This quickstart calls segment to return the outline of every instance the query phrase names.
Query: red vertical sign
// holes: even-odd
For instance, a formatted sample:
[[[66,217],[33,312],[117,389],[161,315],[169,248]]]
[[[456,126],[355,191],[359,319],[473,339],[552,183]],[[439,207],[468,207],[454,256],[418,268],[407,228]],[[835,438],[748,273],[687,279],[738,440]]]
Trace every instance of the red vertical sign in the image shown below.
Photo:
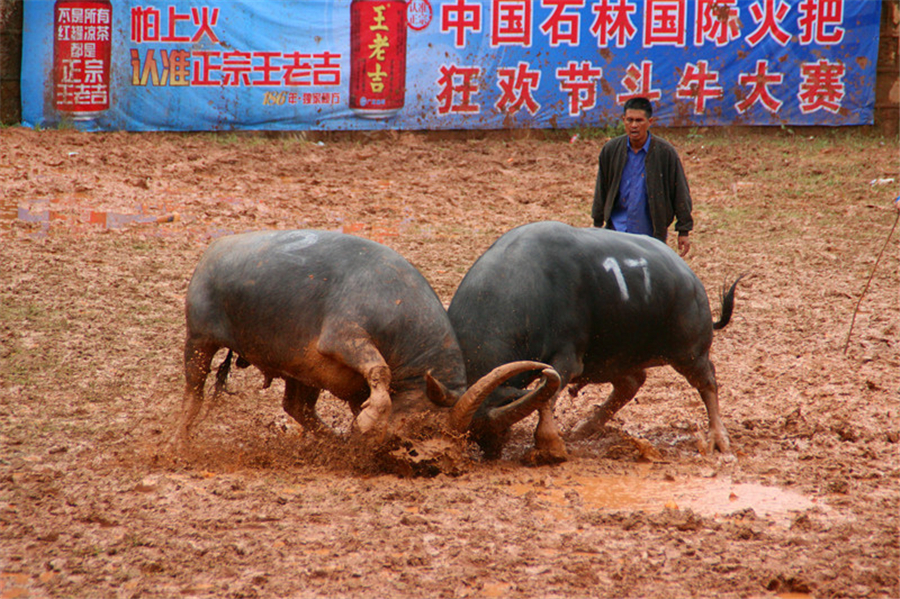
[[[110,1],[96,0],[57,0],[54,7],[54,104],[57,110],[75,120],[90,120],[110,107],[110,69],[112,18],[112,7]]]
[[[351,5],[350,109],[359,116],[366,118],[387,118],[394,115],[403,107],[406,85],[407,25],[406,13],[407,2],[395,0],[352,0]]]

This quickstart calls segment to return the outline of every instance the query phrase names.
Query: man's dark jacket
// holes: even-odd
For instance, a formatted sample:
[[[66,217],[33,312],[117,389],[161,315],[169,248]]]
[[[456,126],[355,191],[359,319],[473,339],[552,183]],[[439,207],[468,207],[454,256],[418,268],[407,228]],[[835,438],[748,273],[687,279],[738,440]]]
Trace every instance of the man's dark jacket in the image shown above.
[[[681,162],[675,149],[670,143],[651,135],[651,140],[645,164],[647,194],[654,237],[666,241],[668,228],[677,217],[675,228],[679,233],[691,231],[693,227],[691,198],[689,188]],[[601,148],[592,212],[595,227],[609,226],[610,217],[618,192],[629,149],[629,139],[627,135],[612,139]]]

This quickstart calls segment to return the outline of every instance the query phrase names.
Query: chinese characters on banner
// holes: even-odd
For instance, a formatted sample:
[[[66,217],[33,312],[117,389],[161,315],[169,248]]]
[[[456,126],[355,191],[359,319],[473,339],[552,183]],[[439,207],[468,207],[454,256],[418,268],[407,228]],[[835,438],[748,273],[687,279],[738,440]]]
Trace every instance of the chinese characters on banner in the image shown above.
[[[388,1],[352,0],[351,8],[350,108],[356,114],[364,118],[386,118],[397,114],[404,104],[407,45],[407,9],[406,2],[396,0]]]
[[[264,104],[284,104],[287,96],[289,104],[296,104],[304,97],[303,103],[328,104],[337,97],[335,89],[341,85],[341,54],[327,51],[318,52],[241,50],[228,48],[217,36],[220,8],[207,6],[193,7],[180,13],[177,5],[169,5],[162,9],[150,6],[136,6],[130,10],[130,66],[132,86],[213,87],[230,87],[291,88],[291,94],[285,96],[265,95]],[[210,49],[196,49],[197,44],[209,44]]]
[[[781,108],[785,94],[793,95],[803,115],[823,110],[835,114],[840,111],[847,91],[844,82],[849,60],[857,57],[838,53],[834,59],[812,57],[799,63],[800,79],[795,89],[786,91],[779,60],[765,58],[747,63],[742,55],[767,43],[783,48],[793,41],[800,46],[828,47],[843,43],[846,32],[844,22],[854,22],[843,0],[755,0],[751,2],[733,0],[543,0],[534,3],[522,0],[492,0],[488,16],[483,2],[458,0],[441,5],[441,31],[451,36],[455,47],[465,48],[469,36],[490,27],[492,48],[505,46],[558,48],[564,45],[579,49],[586,43],[598,48],[597,55],[585,61],[568,60],[553,71],[559,90],[565,97],[570,117],[597,107],[597,95],[610,55],[659,54],[657,59],[629,61],[618,84],[614,102],[620,105],[633,96],[644,96],[656,102],[664,99],[663,90],[654,79],[654,68],[659,80],[674,80],[669,99],[689,104],[694,115],[707,115],[712,103],[726,99],[723,74],[713,63],[724,63],[730,72],[738,69],[733,110],[742,115],[755,105],[775,115]],[[513,67],[498,68],[496,78],[502,94],[494,107],[499,111],[517,111],[524,108],[534,115],[539,105],[532,94],[543,72],[522,61]],[[444,111],[473,111],[471,82],[484,76],[482,69],[456,65],[442,68]],[[672,57],[689,48],[697,49],[697,60],[673,63]],[[450,101],[453,77],[462,93],[457,104]],[[550,9],[541,21],[534,18],[539,6]],[[583,40],[580,34],[586,22],[591,39]],[[724,51],[730,44],[740,49],[731,56]],[[877,15],[873,13],[869,25],[877,28]],[[535,35],[543,36],[543,44],[534,40]]]
[[[146,130],[269,129],[439,129],[604,126],[617,118],[626,99],[639,95],[652,99],[661,125],[851,125],[872,123],[880,12],[880,1],[825,0],[324,0],[255,2],[234,0],[124,0],[114,3],[95,0],[34,0],[25,4],[25,49],[23,60],[23,114],[26,124],[45,125],[67,118],[84,121],[85,128]],[[53,103],[46,103],[48,85],[53,87]]]
[[[112,7],[109,1],[77,1],[57,0],[54,7],[53,41],[54,45],[54,97],[55,107],[60,113],[68,115],[74,120],[87,120],[108,109],[110,101],[110,88],[109,71],[111,52]]]

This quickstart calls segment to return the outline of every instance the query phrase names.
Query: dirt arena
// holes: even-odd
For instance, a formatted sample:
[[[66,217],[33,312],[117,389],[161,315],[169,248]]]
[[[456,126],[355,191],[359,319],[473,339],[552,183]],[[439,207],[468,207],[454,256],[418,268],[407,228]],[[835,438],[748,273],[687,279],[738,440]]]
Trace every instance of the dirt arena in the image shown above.
[[[281,410],[281,381],[265,391],[255,369],[233,370],[230,385],[237,393],[214,404],[194,432],[191,454],[175,455],[165,447],[182,395],[183,298],[191,272],[211,238],[247,230],[282,227],[339,230],[382,242],[408,257],[447,303],[470,264],[502,233],[527,221],[556,220],[587,227],[599,149],[607,137],[597,132],[466,135],[385,134],[362,136],[83,133],[4,128],[0,138],[0,599],[55,597],[750,597],[899,597],[900,403],[898,237],[896,232],[865,287],[898,215],[889,205],[898,192],[898,140],[856,130],[676,130],[659,132],[681,151],[694,197],[694,249],[687,261],[706,286],[716,315],[721,284],[744,272],[731,325],[716,334],[712,354],[718,373],[723,416],[735,451],[734,460],[702,451],[706,414],[697,393],[669,368],[652,370],[645,387],[600,436],[569,445],[572,460],[557,466],[529,466],[522,461],[531,443],[534,417],[517,425],[501,461],[486,462],[472,449],[470,459],[436,476],[406,476],[353,453],[347,438],[329,443],[306,436]],[[608,386],[588,386],[574,398],[564,391],[556,410],[565,431],[608,394]],[[327,396],[319,403],[323,420],[345,433],[350,423],[347,406]]]

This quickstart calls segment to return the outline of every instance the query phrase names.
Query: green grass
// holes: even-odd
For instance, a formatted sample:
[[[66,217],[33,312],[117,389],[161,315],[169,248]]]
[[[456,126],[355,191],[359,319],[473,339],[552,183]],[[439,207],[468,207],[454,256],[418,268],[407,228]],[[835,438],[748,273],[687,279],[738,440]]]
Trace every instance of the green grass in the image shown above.
[[[582,139],[586,140],[603,139],[607,139],[620,136],[625,133],[624,124],[621,120],[617,120],[604,127],[583,127],[575,128],[570,130],[571,134],[576,134]]]

